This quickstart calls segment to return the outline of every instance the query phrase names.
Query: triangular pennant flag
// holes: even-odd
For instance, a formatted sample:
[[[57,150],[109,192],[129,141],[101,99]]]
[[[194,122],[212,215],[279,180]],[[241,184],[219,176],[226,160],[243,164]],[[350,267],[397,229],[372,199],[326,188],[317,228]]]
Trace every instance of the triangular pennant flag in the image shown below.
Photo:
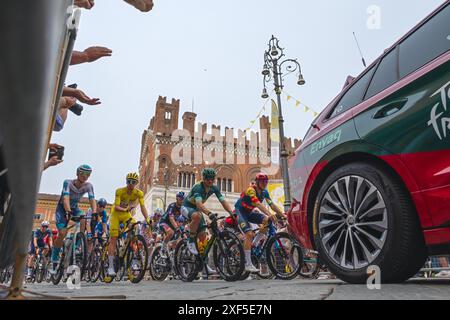
[[[287,101],[289,101],[292,97],[289,95],[287,95]]]
[[[298,100],[296,100],[296,106],[297,108],[300,104],[300,101]]]
[[[305,106],[305,112],[307,112],[311,109],[309,107]]]
[[[318,113],[316,112],[314,112],[314,117],[317,117]]]
[[[254,124],[256,120],[253,120],[249,122],[252,124]]]

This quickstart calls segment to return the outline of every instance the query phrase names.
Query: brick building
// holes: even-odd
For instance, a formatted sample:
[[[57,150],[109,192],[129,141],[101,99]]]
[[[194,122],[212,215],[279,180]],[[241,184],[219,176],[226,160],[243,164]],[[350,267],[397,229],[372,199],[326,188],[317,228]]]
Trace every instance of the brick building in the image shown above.
[[[197,114],[193,112],[184,112],[181,118],[183,127],[179,127],[180,100],[172,99],[169,103],[166,97],[160,96],[156,102],[155,115],[151,118],[148,128],[142,133],[139,170],[140,178],[140,187],[145,193],[146,208],[152,213],[157,207],[163,208],[165,198],[168,205],[175,200],[175,194],[181,190],[187,192],[201,177],[201,170],[206,167],[214,167],[218,173],[216,182],[227,199],[232,204],[236,201],[242,191],[254,178],[263,166],[256,155],[260,147],[260,132],[267,134],[266,141],[270,140],[270,122],[268,116],[262,116],[259,120],[260,131],[245,134],[239,129],[236,133],[233,128],[225,127],[224,133],[219,125],[212,125],[209,131],[207,124],[196,123]],[[210,163],[204,159],[199,163],[195,156],[209,151],[214,156],[219,155],[217,145],[224,153],[221,161]],[[182,163],[173,160],[173,150],[183,142],[188,151],[185,158],[184,150],[180,153],[183,157]],[[285,144],[288,152],[291,156],[299,146],[301,142],[295,138],[293,145],[290,138],[285,138]],[[224,212],[216,198],[212,196],[208,202],[208,207],[216,212]],[[174,132],[179,129],[178,133],[186,134],[190,138],[184,139],[174,137]],[[276,174],[270,177],[272,181],[281,181],[281,169]],[[201,138],[205,133],[211,136],[210,141]],[[270,158],[270,141],[265,151]],[[231,165],[225,159],[233,159]],[[215,147],[210,151],[212,143]],[[184,161],[186,158],[191,161]]]

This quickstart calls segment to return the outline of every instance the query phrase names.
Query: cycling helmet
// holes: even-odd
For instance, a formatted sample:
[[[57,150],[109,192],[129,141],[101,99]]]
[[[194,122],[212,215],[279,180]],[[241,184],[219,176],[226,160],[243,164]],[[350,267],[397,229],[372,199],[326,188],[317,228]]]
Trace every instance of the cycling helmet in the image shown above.
[[[127,181],[129,179],[137,181],[139,181],[139,176],[138,174],[134,172],[135,173],[128,173],[126,177]]]
[[[154,217],[161,217],[163,214],[163,210],[160,208],[156,208],[154,213]]]
[[[44,220],[41,224],[41,227],[49,227],[49,222],[45,220],[45,222]]]
[[[77,168],[77,175],[81,173],[87,174],[91,174],[92,170],[92,169],[89,165],[85,164],[81,165]]]
[[[184,199],[185,197],[185,193],[182,191],[181,191],[176,194],[176,198]]]
[[[53,235],[55,235],[59,232],[55,229],[53,229],[52,232]]]
[[[100,198],[97,203],[98,206],[101,207],[106,207],[107,203],[106,199],[102,198]]]
[[[268,178],[267,174],[266,174],[262,172],[261,172],[256,175],[255,180],[255,181],[259,182],[258,181],[268,182],[269,179]]]
[[[202,170],[202,177],[206,179],[214,179],[216,176],[216,171],[212,168],[206,168]]]

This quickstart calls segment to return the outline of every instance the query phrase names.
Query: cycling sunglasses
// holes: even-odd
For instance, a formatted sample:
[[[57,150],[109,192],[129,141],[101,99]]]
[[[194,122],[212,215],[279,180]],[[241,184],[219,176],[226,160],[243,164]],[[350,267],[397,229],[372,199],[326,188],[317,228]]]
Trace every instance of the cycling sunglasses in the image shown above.
[[[139,182],[133,179],[127,179],[127,184],[135,185]]]

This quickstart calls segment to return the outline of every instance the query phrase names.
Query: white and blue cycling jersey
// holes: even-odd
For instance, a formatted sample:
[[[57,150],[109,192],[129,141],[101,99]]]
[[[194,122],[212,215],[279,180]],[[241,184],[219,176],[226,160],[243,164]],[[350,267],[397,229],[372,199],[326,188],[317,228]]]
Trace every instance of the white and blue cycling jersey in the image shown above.
[[[90,200],[95,198],[92,184],[88,182],[83,183],[80,188],[77,188],[73,182],[77,181],[68,179],[64,181],[63,186],[60,202],[58,202],[62,204],[63,198],[65,196],[69,196],[70,206],[71,209],[78,209],[78,204],[81,198],[87,193]]]

